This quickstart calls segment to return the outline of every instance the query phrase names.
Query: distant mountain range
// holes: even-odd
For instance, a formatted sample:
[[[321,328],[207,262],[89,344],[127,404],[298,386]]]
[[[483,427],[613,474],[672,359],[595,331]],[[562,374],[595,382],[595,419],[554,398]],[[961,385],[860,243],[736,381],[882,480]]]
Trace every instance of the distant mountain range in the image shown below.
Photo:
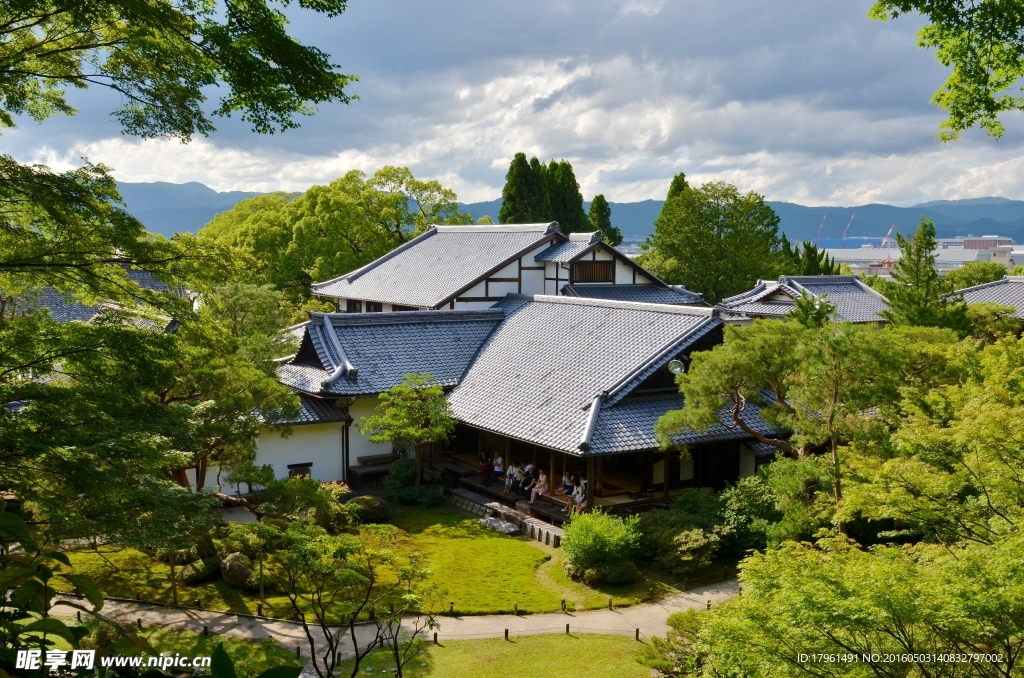
[[[793,241],[816,240],[821,225],[821,245],[841,247],[843,230],[853,215],[847,236],[849,246],[855,247],[866,241],[876,241],[882,238],[894,222],[898,232],[909,234],[916,228],[922,216],[933,218],[940,238],[961,235],[1000,235],[1013,237],[1016,242],[1024,242],[1024,201],[991,197],[973,199],[932,201],[909,207],[874,204],[847,207],[831,206],[806,206],[785,202],[768,202],[780,217],[782,231]],[[123,183],[119,186],[129,211],[152,231],[166,235],[187,231],[195,232],[220,212],[230,209],[239,201],[259,193],[235,191],[218,192],[198,182],[179,184],[158,182],[154,183]],[[627,242],[638,243],[653,231],[653,223],[663,204],[659,199],[629,203],[611,203],[613,223],[621,229]],[[487,215],[496,223],[501,204],[501,198],[492,201],[460,204],[461,209],[476,218]]]

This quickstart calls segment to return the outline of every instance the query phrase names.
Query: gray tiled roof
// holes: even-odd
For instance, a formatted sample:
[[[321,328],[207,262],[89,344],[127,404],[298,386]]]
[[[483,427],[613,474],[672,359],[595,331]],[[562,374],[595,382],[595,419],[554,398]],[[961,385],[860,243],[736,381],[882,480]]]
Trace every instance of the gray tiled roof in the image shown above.
[[[460,292],[479,278],[504,264],[558,231],[557,224],[541,224],[489,226],[437,226],[364,267],[335,279],[313,285],[313,293],[324,296],[433,308]]]
[[[104,304],[83,304],[59,292],[51,287],[45,287],[29,295],[29,302],[33,307],[48,309],[50,318],[57,322],[88,321],[95,317]],[[129,268],[126,276],[144,289],[161,292],[170,290],[166,284],[156,278],[148,271]]]
[[[766,300],[781,292],[796,300],[805,291],[815,296],[827,295],[828,301],[836,307],[837,320],[845,320],[853,322],[881,322],[879,313],[888,309],[886,299],[855,276],[782,276],[776,281],[760,281],[752,290],[723,300],[719,306],[726,311],[754,316],[783,317],[794,308],[795,302]]]
[[[280,426],[290,426],[307,424],[328,423],[347,421],[349,417],[344,409],[336,406],[335,401],[328,401],[302,394],[299,398],[299,412],[293,417],[276,419],[273,423]]]
[[[1006,276],[1001,280],[960,290],[956,294],[961,294],[967,303],[973,303],[994,302],[1002,305],[1014,307],[1016,311],[1013,316],[1024,319],[1024,277],[1016,276]]]
[[[282,383],[301,392],[339,396],[377,394],[401,382],[405,374],[415,372],[432,374],[443,386],[454,386],[461,378],[483,342],[504,317],[502,310],[478,311],[421,311],[378,314],[328,314],[312,313],[305,329],[321,365],[295,363],[298,357],[278,367],[277,374]],[[357,370],[353,379],[351,371],[340,375],[325,389],[322,385],[346,361]],[[327,333],[325,323],[329,325],[336,339],[336,344]],[[338,355],[338,347],[344,355]]]
[[[485,342],[474,362],[449,398],[453,413],[463,423],[545,447],[578,454],[592,401],[625,380],[634,385],[647,363],[684,350],[709,327],[723,323],[711,310],[671,306],[545,296],[527,297],[511,295],[495,306],[505,311],[505,320]]]
[[[566,294],[575,297],[644,303],[679,305],[705,305],[701,295],[691,292],[680,286],[673,286],[665,288],[649,285],[611,285],[578,284],[566,285],[563,289]]]
[[[662,398],[631,401],[627,400],[614,406],[601,409],[592,440],[592,452],[596,454],[613,452],[650,450],[659,448],[659,442],[655,436],[654,427],[660,417],[670,411],[682,407],[682,398],[677,395]],[[704,432],[682,431],[672,439],[678,444],[694,445],[729,440],[749,440],[750,436],[737,427],[725,426],[732,419],[728,408],[724,408],[719,414],[723,423],[714,425]],[[758,417],[760,410],[756,405],[748,403],[745,418],[755,429],[767,436],[773,435],[767,424]]]
[[[541,261],[547,261],[559,263],[567,263],[594,247],[594,243],[577,241],[570,241],[554,245],[536,256],[534,260]]]

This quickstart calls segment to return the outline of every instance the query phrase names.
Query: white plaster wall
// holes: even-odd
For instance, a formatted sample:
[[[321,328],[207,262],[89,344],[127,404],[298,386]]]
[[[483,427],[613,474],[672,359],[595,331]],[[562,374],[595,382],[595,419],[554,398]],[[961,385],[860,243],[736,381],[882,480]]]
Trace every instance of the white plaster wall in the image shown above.
[[[559,293],[556,284],[553,280],[544,280],[544,295],[558,295]]]
[[[600,248],[595,250],[593,254],[593,259],[599,261],[607,261],[611,260],[615,258],[612,254]]]
[[[344,479],[342,440],[343,423],[338,422],[334,423],[312,424],[293,426],[289,437],[282,437],[280,432],[269,428],[262,431],[257,443],[256,466],[271,465],[277,478],[288,478],[288,465],[312,462],[311,477],[321,481],[340,480]]]
[[[481,282],[476,285],[459,295],[459,296],[464,297],[482,297],[486,296],[485,291],[485,283]]]
[[[484,309],[492,308],[498,301],[474,301],[470,302],[460,301],[455,301],[455,310],[461,310]]]
[[[489,277],[505,278],[510,277],[514,278],[518,277],[519,269],[518,259],[493,274]]]
[[[369,436],[363,433],[361,429],[362,420],[375,414],[374,410],[379,403],[379,399],[375,396],[366,398],[359,398],[349,406],[348,410],[353,422],[349,435],[349,457],[350,465],[355,466],[359,464],[359,457],[386,454],[392,451],[391,443],[378,444],[370,442]],[[468,306],[457,304],[456,308],[463,308]]]
[[[535,266],[545,262],[536,262],[535,257],[539,254],[551,248],[551,242],[547,242],[533,250],[532,250],[522,257],[524,264],[530,266]]]
[[[509,293],[518,293],[519,287],[518,282],[490,282],[488,285],[489,297],[503,297]]]
[[[545,294],[545,289],[544,272],[539,270],[522,270],[522,294],[528,295]]]
[[[633,270],[621,261],[617,259],[616,263],[615,280],[616,284],[633,284]]]

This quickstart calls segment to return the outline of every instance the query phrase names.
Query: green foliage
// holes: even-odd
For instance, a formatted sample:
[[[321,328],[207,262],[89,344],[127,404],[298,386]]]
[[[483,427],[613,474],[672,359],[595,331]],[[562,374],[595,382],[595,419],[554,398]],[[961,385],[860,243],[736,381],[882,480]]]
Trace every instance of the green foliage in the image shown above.
[[[607,244],[613,247],[618,246],[622,241],[623,237],[620,229],[612,225],[611,218],[611,208],[603,194],[598,194],[592,200],[588,216],[591,226],[601,232],[604,240]]]
[[[54,114],[75,114],[64,96],[64,87],[106,87],[120,95],[123,105],[113,113],[127,134],[146,137],[169,136],[188,141],[193,133],[207,135],[214,130],[205,102],[212,85],[225,86],[226,92],[213,114],[227,117],[236,112],[258,132],[265,133],[296,127],[295,114],[311,115],[318,103],[350,100],[344,89],[356,78],[336,72],[327,54],[298,42],[285,32],[285,14],[265,2],[229,6],[222,11],[202,2],[177,5],[154,11],[142,4],[92,3],[88,7],[39,1],[5,4],[1,58],[6,65],[0,112],[0,126],[15,127],[15,115],[26,114],[39,123]],[[303,7],[335,17],[346,9],[345,0],[329,0]]]
[[[995,302],[984,302],[967,305],[967,315],[971,328],[970,336],[987,343],[992,343],[1005,336],[1019,336],[1024,328],[1024,321],[1015,316],[1016,311],[1014,307],[1002,305]]]
[[[732,531],[722,548],[723,555],[743,557],[751,550],[763,550],[768,544],[768,533],[785,515],[779,508],[779,498],[767,480],[767,476],[763,473],[741,477],[737,483],[724,489],[719,495],[722,506],[721,514],[724,524]],[[772,470],[773,465],[769,464],[765,470]]]
[[[954,290],[960,290],[978,285],[1001,280],[1008,274],[1004,265],[997,262],[971,261],[958,268],[948,272],[945,276],[946,283]]]
[[[389,519],[389,512],[387,503],[377,497],[370,495],[362,495],[353,498],[347,502],[354,512],[354,518],[360,524],[369,524],[386,523]]]
[[[637,555],[640,537],[638,516],[623,518],[599,511],[592,511],[574,515],[570,524],[566,527],[561,548],[565,555],[565,573],[575,579],[579,579],[589,584],[605,583],[614,584],[632,582],[638,575],[632,560]]]
[[[221,563],[219,558],[215,557],[208,557],[210,558],[198,559],[183,566],[175,573],[178,582],[184,585],[189,586],[206,582],[213,578],[219,577]]]
[[[526,159],[525,153],[520,152],[515,155],[506,175],[506,181],[502,193],[502,204],[499,214],[499,223],[506,224],[529,223],[537,223],[550,220],[551,206],[548,195],[545,174],[546,170],[535,157],[532,163]]]
[[[783,263],[783,273],[791,275],[840,275],[840,265],[828,256],[824,249],[819,250],[817,246],[809,241],[804,241],[802,245],[792,246],[784,234],[781,238],[782,247],[781,252]]]
[[[414,486],[417,473],[415,464],[411,461],[407,460],[398,460],[393,462],[389,472],[383,481],[384,488],[390,492],[395,492]]]
[[[926,327],[943,327],[966,333],[970,330],[966,312],[966,305],[960,300],[947,296],[953,291],[951,285],[940,277],[935,268],[935,252],[937,245],[934,223],[929,219],[922,217],[921,223],[913,237],[908,239],[897,232],[896,240],[903,254],[892,270],[891,275],[896,284],[890,287],[887,296],[890,308],[880,314],[893,325],[908,325]]]
[[[228,248],[238,262],[220,278],[240,279],[255,285],[270,285],[296,306],[310,307],[310,285],[351,271],[381,256],[434,224],[469,224],[472,217],[459,212],[456,194],[436,181],[418,181],[406,167],[385,166],[368,178],[361,171],[353,170],[325,186],[317,185],[296,197],[280,193],[258,196],[240,202],[232,209],[218,215],[198,233],[199,241],[210,247]]]
[[[426,508],[438,508],[444,504],[444,494],[439,490],[432,490],[425,492],[421,503]]]
[[[587,232],[593,229],[588,217],[583,208],[583,199],[571,164],[564,159],[557,162],[552,159],[543,174],[550,207],[551,220],[558,222],[561,231],[565,234],[576,232]]]
[[[817,297],[804,290],[803,295],[796,299],[793,310],[788,313],[787,317],[804,327],[811,329],[823,327],[833,316],[836,309],[834,305],[829,302],[826,295]]]
[[[1024,266],[1016,265],[1007,275],[1014,276],[1024,276]]]
[[[447,399],[441,386],[428,374],[412,373],[405,375],[403,382],[380,394],[375,416],[363,419],[360,426],[363,432],[369,435],[371,441],[377,443],[389,442],[402,444],[407,447],[417,447],[426,443],[447,441],[454,432],[456,422],[451,414]]]
[[[701,291],[709,302],[714,303],[752,287],[758,279],[777,275],[781,265],[781,243],[778,233],[779,218],[759,194],[752,193],[741,195],[735,186],[713,181],[698,188],[688,187],[666,201],[655,224],[655,232],[642,244],[639,262],[667,282]]]
[[[678,196],[684,191],[689,188],[689,186],[684,173],[680,172],[674,176],[670,184],[666,197],[666,203]]]
[[[720,496],[706,488],[684,490],[668,509],[647,511],[640,515],[639,528],[640,535],[639,551],[644,558],[652,561],[662,569],[677,575],[685,575],[691,571],[710,564],[721,544],[722,539],[733,531],[723,524],[722,514],[723,504]]]
[[[646,647],[640,660],[642,664],[658,671],[660,675],[673,677],[691,675],[700,675],[704,657],[700,643],[700,633],[709,617],[708,613],[692,609],[671,613],[666,622],[670,628],[666,638],[652,637]]]
[[[963,131],[979,125],[989,136],[1000,138],[1006,126],[998,119],[1002,112],[1024,110],[1024,97],[1009,94],[1024,75],[1024,18],[1017,3],[996,1],[967,3],[950,0],[879,0],[871,7],[870,16],[877,20],[889,20],[911,13],[923,15],[926,22],[918,34],[918,46],[935,50],[936,59],[945,67],[952,69],[942,87],[933,95],[932,101],[949,116],[941,123],[939,138],[945,141],[957,140]]]

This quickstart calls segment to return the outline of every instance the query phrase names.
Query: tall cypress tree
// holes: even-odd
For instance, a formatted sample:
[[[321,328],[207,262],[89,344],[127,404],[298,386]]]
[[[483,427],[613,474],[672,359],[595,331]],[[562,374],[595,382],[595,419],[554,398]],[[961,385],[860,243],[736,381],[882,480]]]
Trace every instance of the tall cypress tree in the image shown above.
[[[545,169],[536,158],[527,161],[525,154],[520,152],[516,154],[509,168],[502,194],[503,203],[499,213],[499,222],[503,224],[530,223],[551,221],[551,211],[545,179]]]
[[[571,164],[564,159],[557,162],[552,159],[546,169],[545,176],[552,218],[558,222],[563,233],[584,232],[589,231],[592,227],[583,207],[583,198]]]
[[[589,219],[593,227],[599,230],[602,234],[605,242],[613,247],[619,245],[622,241],[623,237],[620,230],[612,225],[611,220],[611,208],[603,194],[597,194],[592,201],[589,212]]]
[[[923,217],[915,234],[909,239],[897,234],[896,239],[901,251],[901,258],[893,267],[891,276],[896,283],[888,287],[889,310],[880,313],[888,321],[895,325],[905,325],[948,328],[964,332],[969,330],[966,305],[961,298],[950,297],[952,286],[940,277],[935,267],[937,240],[933,221]]]

